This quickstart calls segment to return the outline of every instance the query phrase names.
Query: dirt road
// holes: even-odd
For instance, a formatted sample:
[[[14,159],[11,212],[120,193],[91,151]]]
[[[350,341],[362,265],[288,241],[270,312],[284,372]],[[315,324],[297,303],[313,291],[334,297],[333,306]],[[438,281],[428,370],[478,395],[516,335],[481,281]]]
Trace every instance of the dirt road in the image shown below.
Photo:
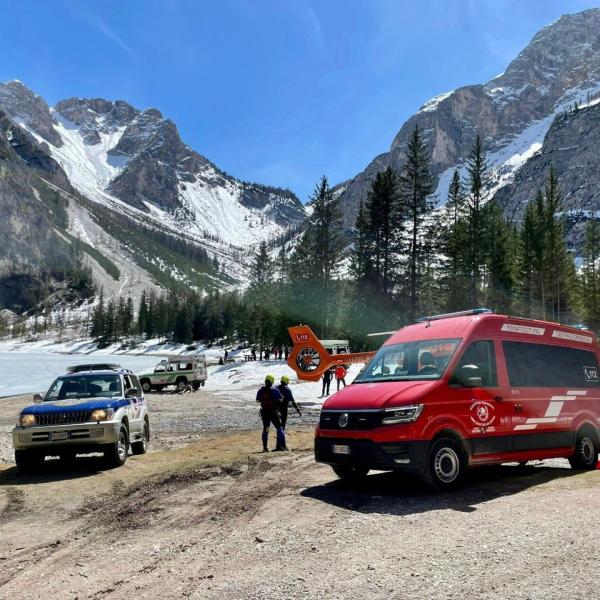
[[[312,432],[307,428],[290,434],[293,453],[256,455],[256,431],[198,432],[199,440],[184,444],[179,436],[157,426],[158,436],[180,440],[146,456],[130,457],[125,467],[104,472],[97,458],[80,459],[77,469],[65,472],[57,462],[45,474],[21,478],[10,463],[0,465],[0,598],[189,598],[204,599],[370,598],[589,598],[597,596],[599,501],[600,472],[575,473],[561,460],[524,468],[509,466],[475,473],[462,491],[445,495],[430,494],[414,481],[387,474],[372,474],[359,486],[347,487],[336,482],[329,468],[315,464],[310,451]]]

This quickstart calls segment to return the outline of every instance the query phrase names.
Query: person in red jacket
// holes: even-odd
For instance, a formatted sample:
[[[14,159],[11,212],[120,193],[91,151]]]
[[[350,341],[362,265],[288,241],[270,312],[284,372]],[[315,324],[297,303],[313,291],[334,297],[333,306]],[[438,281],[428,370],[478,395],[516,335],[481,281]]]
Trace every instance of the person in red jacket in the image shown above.
[[[340,387],[340,383],[342,383],[345,389],[346,385],[345,378],[347,373],[346,368],[342,365],[340,365],[336,367],[335,372],[335,376],[337,384],[337,391],[339,391]]]

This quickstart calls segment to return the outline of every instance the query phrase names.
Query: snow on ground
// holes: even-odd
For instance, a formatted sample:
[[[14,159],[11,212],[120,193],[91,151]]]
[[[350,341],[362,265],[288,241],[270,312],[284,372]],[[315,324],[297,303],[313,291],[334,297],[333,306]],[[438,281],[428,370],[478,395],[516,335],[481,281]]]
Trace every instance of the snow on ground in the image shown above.
[[[322,385],[321,381],[315,382],[309,382],[299,381],[295,372],[283,361],[251,361],[249,362],[238,362],[221,366],[216,366],[209,368],[209,375],[205,389],[232,400],[243,402],[254,401],[257,389],[264,383],[266,375],[270,374],[274,376],[277,385],[282,375],[287,375],[290,379],[290,386],[297,402],[306,408],[320,408],[325,399],[321,397]],[[362,365],[351,365],[345,383],[350,384],[361,370]],[[332,395],[336,389],[336,382],[332,381],[330,390]]]

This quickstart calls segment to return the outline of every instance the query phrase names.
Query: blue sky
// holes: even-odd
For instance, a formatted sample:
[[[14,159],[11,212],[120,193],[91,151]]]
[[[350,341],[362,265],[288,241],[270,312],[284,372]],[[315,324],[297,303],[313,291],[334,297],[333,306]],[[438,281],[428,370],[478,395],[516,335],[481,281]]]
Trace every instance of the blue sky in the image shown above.
[[[334,184],[357,174],[376,155],[386,150],[405,119],[430,97],[465,84],[483,82],[502,72],[538,29],[564,14],[592,7],[594,3],[581,0],[223,0],[62,0],[28,1],[0,0],[2,31],[0,38],[0,81],[18,78],[52,103],[71,96],[123,99],[140,108],[155,107],[177,123],[184,141],[237,178],[292,188],[304,201],[322,173]]]

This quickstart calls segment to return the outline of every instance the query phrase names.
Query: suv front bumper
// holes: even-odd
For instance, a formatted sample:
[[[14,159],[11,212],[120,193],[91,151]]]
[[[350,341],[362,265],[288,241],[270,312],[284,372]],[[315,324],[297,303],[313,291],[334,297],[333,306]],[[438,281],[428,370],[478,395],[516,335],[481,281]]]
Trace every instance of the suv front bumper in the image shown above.
[[[15,427],[12,431],[13,449],[20,450],[38,449],[48,452],[55,448],[65,448],[86,447],[114,443],[118,440],[120,422],[116,421],[97,422],[60,425],[21,427]],[[94,452],[91,447],[87,452]]]

